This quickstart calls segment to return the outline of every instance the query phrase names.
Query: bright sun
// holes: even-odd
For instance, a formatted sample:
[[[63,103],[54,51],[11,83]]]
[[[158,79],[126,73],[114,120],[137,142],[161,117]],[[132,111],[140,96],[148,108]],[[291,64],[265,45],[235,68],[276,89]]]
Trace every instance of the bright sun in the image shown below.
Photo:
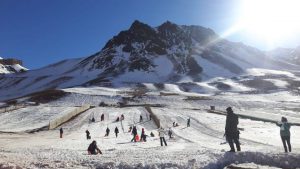
[[[262,38],[271,43],[283,40],[287,40],[295,35],[300,29],[300,0],[243,0],[242,3],[240,18],[237,24],[234,29],[239,29],[245,31],[258,37]]]

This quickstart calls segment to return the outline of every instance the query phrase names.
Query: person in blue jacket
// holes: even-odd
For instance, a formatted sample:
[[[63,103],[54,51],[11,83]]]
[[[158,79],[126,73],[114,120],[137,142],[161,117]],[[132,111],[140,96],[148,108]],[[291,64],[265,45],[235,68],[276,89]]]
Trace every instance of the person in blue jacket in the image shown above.
[[[280,134],[284,149],[287,154],[288,151],[289,149],[289,152],[291,152],[290,135],[290,126],[291,128],[290,122],[289,124],[287,118],[283,117],[281,118],[281,122],[277,123],[277,126],[281,127],[280,128]],[[288,146],[288,150],[287,147],[287,145]]]

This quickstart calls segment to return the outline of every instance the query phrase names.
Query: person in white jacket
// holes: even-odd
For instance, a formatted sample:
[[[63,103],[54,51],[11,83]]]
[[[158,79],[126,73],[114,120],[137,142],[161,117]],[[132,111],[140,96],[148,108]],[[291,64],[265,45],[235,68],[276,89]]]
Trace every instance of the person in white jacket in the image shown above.
[[[165,145],[166,147],[167,145],[166,141],[164,137],[165,136],[165,132],[164,128],[160,127],[158,130],[160,139],[161,146],[163,146],[163,141]]]

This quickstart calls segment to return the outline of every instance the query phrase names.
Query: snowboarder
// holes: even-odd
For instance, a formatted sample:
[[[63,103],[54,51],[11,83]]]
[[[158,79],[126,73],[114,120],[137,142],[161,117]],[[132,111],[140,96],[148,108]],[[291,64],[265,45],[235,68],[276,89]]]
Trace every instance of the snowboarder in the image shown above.
[[[226,110],[227,114],[226,118],[225,133],[226,139],[229,144],[231,149],[230,150],[229,152],[235,152],[234,143],[236,144],[237,151],[241,151],[239,139],[239,133],[237,125],[238,125],[239,121],[238,122],[238,117],[233,111],[231,107],[228,107]]]
[[[63,136],[63,128],[60,128],[60,138],[64,137]]]
[[[103,154],[102,153],[100,149],[99,149],[95,140],[89,145],[89,146],[87,150],[89,155]]]
[[[142,141],[146,142],[146,137],[145,132],[143,127],[142,129],[141,135],[140,139],[141,137],[140,141]]]
[[[132,141],[136,142],[137,129],[136,126],[133,126],[132,131],[133,139],[132,137],[131,143]]]
[[[162,147],[163,145],[163,141],[166,147],[167,145],[165,138],[164,139],[165,132],[164,128],[160,127],[158,131],[159,133],[160,141]]]
[[[290,135],[290,126],[292,126],[288,123],[287,118],[283,117],[281,118],[281,122],[277,123],[277,126],[281,127],[280,128],[280,134],[281,138],[284,148],[284,149],[287,154],[288,150],[290,151],[288,152],[291,152]],[[288,149],[287,151],[287,144],[288,145]]]
[[[169,139],[173,138],[172,137],[172,135],[173,133],[171,128],[170,127],[168,131]]]
[[[104,114],[102,114],[101,117],[101,121],[104,121]]]
[[[90,133],[89,130],[86,130],[86,136],[87,140],[91,139]]]
[[[142,114],[141,116],[140,114],[140,118],[139,122],[142,122],[143,120]]]
[[[105,136],[109,136],[110,129],[107,127]]]
[[[124,120],[125,119],[123,113],[121,116],[121,120]]]
[[[114,133],[115,131],[116,139],[118,136],[119,131],[117,127],[116,126]]]
[[[187,127],[190,127],[190,118],[188,118],[187,121]]]

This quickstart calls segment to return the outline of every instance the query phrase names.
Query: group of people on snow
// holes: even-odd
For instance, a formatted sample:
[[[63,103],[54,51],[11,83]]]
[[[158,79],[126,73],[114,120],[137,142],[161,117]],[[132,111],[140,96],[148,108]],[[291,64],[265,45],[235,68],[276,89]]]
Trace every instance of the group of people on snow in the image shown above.
[[[239,139],[240,132],[238,126],[239,122],[238,117],[233,111],[231,107],[227,107],[226,110],[227,115],[226,116],[225,133],[224,135],[228,144],[230,148],[229,152],[241,151],[241,145]],[[291,152],[292,150],[290,140],[290,129],[291,125],[285,117],[281,117],[281,122],[275,124],[280,127],[280,134],[284,149],[285,152]],[[131,142],[143,141],[145,142],[147,141],[144,127],[142,128],[140,138],[137,131],[137,127],[134,125],[130,126],[128,132],[132,134],[133,138],[132,137]],[[166,145],[167,147],[167,143],[164,135],[168,133],[169,139],[173,138],[173,132],[170,127],[167,132],[162,126],[158,130],[158,134],[160,141],[161,146]],[[88,154],[102,154],[101,150],[97,147],[97,143],[94,139],[88,148]],[[90,132],[86,129],[86,136],[87,140],[91,139]],[[116,126],[114,132],[117,139],[119,130]],[[187,127],[190,127],[191,121],[190,117],[187,120]],[[110,129],[107,127],[105,136],[109,136]],[[64,137],[63,136],[63,128],[60,128],[60,138]],[[179,126],[177,122],[173,122],[173,127]],[[104,119],[104,114],[101,115],[101,121],[105,120]],[[149,136],[153,137],[155,136],[152,131]],[[121,120],[124,120],[124,114],[121,115]],[[144,121],[140,114],[140,122]]]

